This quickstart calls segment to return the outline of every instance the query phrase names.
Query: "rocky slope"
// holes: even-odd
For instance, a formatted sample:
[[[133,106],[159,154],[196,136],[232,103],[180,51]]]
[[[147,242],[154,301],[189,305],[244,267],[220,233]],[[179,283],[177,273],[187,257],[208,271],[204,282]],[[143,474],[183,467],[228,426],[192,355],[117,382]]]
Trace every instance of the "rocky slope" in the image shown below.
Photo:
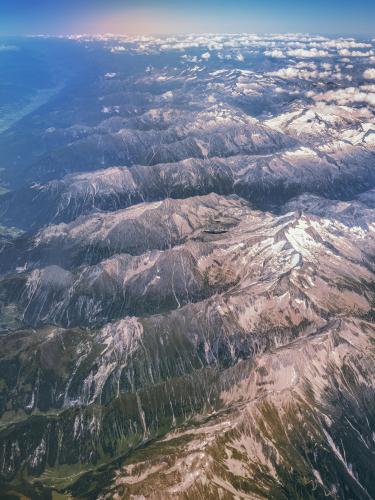
[[[374,88],[363,76],[372,56],[342,56],[340,50],[372,50],[372,42],[314,37],[202,37],[137,40],[111,37],[54,41],[75,47],[85,69],[49,102],[0,135],[4,166],[0,177],[10,190],[0,197],[0,494],[6,498],[195,499],[375,498],[373,471],[374,438],[375,166]],[[50,39],[37,42],[48,48]]]

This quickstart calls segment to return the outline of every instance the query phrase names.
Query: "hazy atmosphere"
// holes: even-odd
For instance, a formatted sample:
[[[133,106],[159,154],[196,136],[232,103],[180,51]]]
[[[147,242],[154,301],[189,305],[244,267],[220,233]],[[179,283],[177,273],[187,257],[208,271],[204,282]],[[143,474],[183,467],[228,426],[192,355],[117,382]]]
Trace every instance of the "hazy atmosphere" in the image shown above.
[[[302,32],[310,32],[326,34],[336,34],[369,35],[374,34],[375,3],[371,0],[311,0],[307,1],[291,0],[136,0],[0,0],[0,34],[31,34],[42,33],[53,34],[110,32],[135,34],[191,32]]]

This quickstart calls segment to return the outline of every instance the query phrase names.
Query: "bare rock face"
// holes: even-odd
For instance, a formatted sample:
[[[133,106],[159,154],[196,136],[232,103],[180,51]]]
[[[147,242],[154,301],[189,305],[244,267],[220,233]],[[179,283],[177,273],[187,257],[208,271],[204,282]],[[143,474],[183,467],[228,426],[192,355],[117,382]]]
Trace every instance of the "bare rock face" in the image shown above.
[[[375,277],[375,156],[374,85],[364,82],[367,57],[354,56],[351,65],[340,54],[343,44],[366,44],[360,41],[319,37],[187,36],[139,39],[82,37],[59,49],[67,40],[30,42],[30,52],[44,50],[45,63],[62,64],[68,54],[76,66],[48,101],[18,121],[11,114],[0,139],[4,157],[0,179],[8,191],[0,199],[0,496],[46,498],[154,499],[194,499],[374,498],[375,373],[374,329]],[[197,55],[197,47],[206,47],[211,57]],[[294,49],[300,43],[313,44],[315,49]]]
[[[222,390],[220,400],[227,412],[213,414],[205,421],[197,420],[194,426],[173,431],[150,446],[149,454],[141,450],[116,469],[114,482],[103,497],[110,498],[116,492],[126,492],[136,498],[139,493],[151,499],[194,498],[210,498],[240,495],[244,498],[278,498],[282,496],[310,495],[314,497],[335,496],[342,489],[355,498],[369,498],[375,493],[371,478],[363,471],[373,467],[366,462],[373,452],[374,444],[370,429],[374,416],[368,406],[375,388],[367,382],[373,379],[373,350],[370,340],[375,333],[373,325],[352,319],[330,323],[311,338],[304,338],[257,358],[256,363],[242,362],[236,368],[243,378],[240,382]],[[223,372],[223,378],[232,376],[229,371]],[[284,466],[293,463],[293,468]]]

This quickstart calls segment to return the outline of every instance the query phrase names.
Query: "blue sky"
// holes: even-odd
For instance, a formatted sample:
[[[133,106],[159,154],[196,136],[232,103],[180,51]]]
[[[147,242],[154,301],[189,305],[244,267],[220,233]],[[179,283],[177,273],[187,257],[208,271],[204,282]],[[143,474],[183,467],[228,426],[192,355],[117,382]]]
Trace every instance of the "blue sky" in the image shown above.
[[[328,34],[342,34],[375,35],[375,0],[193,0],[0,0],[0,34],[45,33],[56,34],[86,32],[144,33],[213,32],[304,32]]]

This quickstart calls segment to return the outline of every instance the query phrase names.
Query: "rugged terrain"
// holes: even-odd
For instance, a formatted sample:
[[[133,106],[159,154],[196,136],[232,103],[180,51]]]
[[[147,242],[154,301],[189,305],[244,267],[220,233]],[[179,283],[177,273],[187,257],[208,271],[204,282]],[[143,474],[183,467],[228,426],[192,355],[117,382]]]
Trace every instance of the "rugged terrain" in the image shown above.
[[[0,135],[1,160],[0,235],[0,491],[4,498],[203,499],[375,498],[375,325],[375,77],[371,83],[375,58],[374,41],[299,35],[186,36],[164,38],[74,37],[59,39],[18,40],[9,79],[15,76],[18,56],[44,58],[49,77],[48,99],[31,110],[30,97],[41,93],[38,81],[19,102],[21,118],[10,113]],[[70,70],[62,71],[69,57]]]

